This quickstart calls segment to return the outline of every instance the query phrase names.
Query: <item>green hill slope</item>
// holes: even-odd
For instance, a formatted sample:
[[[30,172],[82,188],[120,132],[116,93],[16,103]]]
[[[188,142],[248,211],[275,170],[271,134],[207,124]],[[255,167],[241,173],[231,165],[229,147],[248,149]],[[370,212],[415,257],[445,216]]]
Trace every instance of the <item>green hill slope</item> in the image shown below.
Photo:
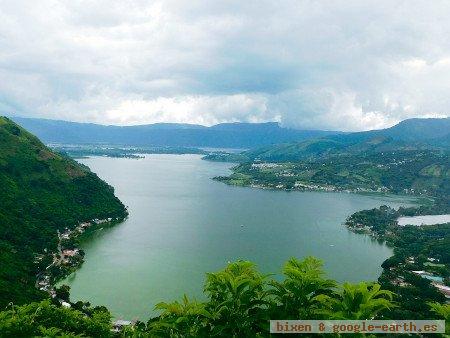
[[[341,154],[351,155],[372,152],[401,151],[405,151],[441,148],[449,148],[450,126],[450,118],[445,118],[441,119],[412,119],[403,121],[393,127],[385,129],[354,133],[333,135],[299,142],[295,142],[268,146],[251,150],[241,154],[243,160],[253,160],[258,159],[264,161],[276,162],[297,161],[310,158],[327,156],[337,154]]]
[[[57,230],[62,230],[66,227],[72,228],[81,221],[109,217],[120,218],[125,217],[126,211],[123,205],[114,195],[113,189],[85,167],[72,160],[53,153],[35,137],[7,118],[0,117],[0,284],[0,308],[11,302],[19,304],[41,298],[42,294],[34,288],[36,267],[33,262],[35,255],[46,250],[55,250],[57,239]]]

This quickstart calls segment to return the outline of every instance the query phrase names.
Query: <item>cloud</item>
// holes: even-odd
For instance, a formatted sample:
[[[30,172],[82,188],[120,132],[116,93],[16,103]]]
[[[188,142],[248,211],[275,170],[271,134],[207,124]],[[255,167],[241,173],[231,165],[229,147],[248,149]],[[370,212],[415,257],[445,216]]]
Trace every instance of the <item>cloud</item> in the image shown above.
[[[136,124],[158,122],[179,122],[209,124],[232,121],[280,121],[283,125],[304,128],[359,130],[384,127],[406,118],[421,116],[447,116],[450,106],[450,45],[447,40],[450,35],[450,4],[445,1],[434,1],[432,6],[426,1],[270,1],[228,1],[224,2],[186,1],[93,1],[43,0],[38,2],[0,1],[0,111],[9,114],[117,124]]]

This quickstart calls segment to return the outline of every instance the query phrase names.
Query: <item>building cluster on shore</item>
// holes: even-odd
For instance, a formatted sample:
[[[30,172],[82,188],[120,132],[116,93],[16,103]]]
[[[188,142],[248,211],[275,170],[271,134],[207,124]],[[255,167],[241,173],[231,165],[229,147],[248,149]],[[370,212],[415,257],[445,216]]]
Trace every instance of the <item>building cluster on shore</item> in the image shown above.
[[[48,292],[53,298],[57,296],[56,295],[54,284],[56,280],[64,277],[82,264],[84,255],[83,251],[74,246],[74,240],[79,236],[83,234],[94,225],[99,225],[118,221],[118,219],[108,218],[104,219],[96,219],[78,224],[74,229],[69,229],[67,228],[61,233],[57,231],[58,237],[57,250],[54,252],[49,252],[45,248],[44,253],[36,255],[35,260],[36,264],[40,263],[46,258],[51,258],[51,263],[42,270],[37,273],[36,287],[40,290]]]
[[[431,272],[424,270],[407,270],[407,271],[426,279],[430,280],[430,284],[434,286],[437,290],[443,294],[447,300],[447,302],[450,302],[450,287],[444,284],[444,278]],[[391,280],[391,283],[403,287],[407,287],[412,285],[405,281],[405,276],[399,275]],[[412,264],[416,262],[416,257],[408,257],[405,263]],[[428,261],[438,262],[437,260],[432,258],[428,258]],[[436,266],[441,264],[433,263]]]
[[[399,267],[405,272],[409,272],[426,279],[428,279],[433,286],[446,297],[448,303],[450,300],[450,287],[444,284],[444,277],[441,276],[432,271],[428,271],[427,268],[437,267],[441,268],[445,267],[445,264],[441,264],[439,258],[427,257],[427,261],[423,265],[423,270],[413,270],[407,267],[417,265],[418,261],[418,258],[413,256],[408,256],[403,263],[399,263]],[[358,233],[366,233],[373,237],[378,238],[378,234],[373,231],[372,228],[361,223],[353,223],[347,219],[346,226],[352,231]],[[402,274],[400,274],[390,280],[391,283],[397,286],[404,287],[408,287],[412,285],[407,282]],[[391,271],[398,269],[395,267],[390,267]],[[390,232],[386,230],[386,234],[390,234]]]
[[[286,185],[286,184],[281,182],[272,184],[268,183],[251,183],[249,186],[253,188],[266,189],[294,190],[301,191],[310,191],[333,192],[356,193],[387,193],[391,191],[386,187],[378,187],[377,189],[363,188],[359,187],[353,188],[343,188],[332,185],[326,185],[307,183],[300,181],[295,181],[292,187]]]

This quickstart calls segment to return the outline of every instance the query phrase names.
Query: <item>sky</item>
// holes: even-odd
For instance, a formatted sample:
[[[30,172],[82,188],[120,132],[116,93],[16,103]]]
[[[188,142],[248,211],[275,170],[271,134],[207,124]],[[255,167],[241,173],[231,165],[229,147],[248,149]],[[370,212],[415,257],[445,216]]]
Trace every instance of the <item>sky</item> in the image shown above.
[[[0,0],[0,114],[122,125],[162,122],[193,123],[207,125],[225,122],[254,122],[277,121],[284,126],[303,129],[322,129],[352,131],[388,127],[403,119],[415,117],[447,117],[450,109],[450,1],[383,0],[373,1],[330,0],[256,1],[191,1],[38,0]]]

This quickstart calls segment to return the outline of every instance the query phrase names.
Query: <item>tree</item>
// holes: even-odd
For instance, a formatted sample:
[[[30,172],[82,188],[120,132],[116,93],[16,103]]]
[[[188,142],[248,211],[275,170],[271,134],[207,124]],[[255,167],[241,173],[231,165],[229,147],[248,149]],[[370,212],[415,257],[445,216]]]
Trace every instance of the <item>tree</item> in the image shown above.
[[[60,287],[55,289],[56,295],[57,298],[61,300],[66,302],[70,302],[70,287],[67,285],[61,285]]]
[[[374,319],[383,310],[389,310],[396,306],[392,300],[394,294],[386,290],[381,290],[381,285],[374,283],[368,283],[362,282],[357,284],[344,283],[340,291],[333,296],[324,295],[320,295],[315,298],[325,307],[319,311],[329,319],[347,319],[351,320]]]
[[[157,320],[151,320],[148,322],[148,326],[153,334],[169,335],[171,337],[195,337],[206,336],[205,334],[208,330],[208,320],[211,319],[211,315],[205,308],[205,304],[195,301],[190,301],[185,294],[181,303],[177,301],[170,303],[160,302],[154,308],[162,312]]]
[[[295,258],[291,258],[285,265],[283,269],[283,273],[287,278],[281,282],[273,281],[270,283],[273,287],[271,293],[275,298],[275,305],[273,309],[273,315],[285,319],[310,319],[315,317],[315,306],[320,305],[316,298],[319,295],[331,295],[333,289],[336,285],[335,281],[324,278],[323,263],[315,257],[308,257],[301,261]]]
[[[247,261],[239,261],[234,263],[230,263],[225,269],[216,273],[211,273],[207,274],[207,280],[204,290],[209,299],[206,308],[212,315],[211,320],[211,335],[234,337],[253,337],[259,333],[267,330],[269,317],[267,311],[269,304],[266,278],[268,277],[261,274],[256,270],[254,263]]]
[[[432,312],[433,312],[440,318],[444,319],[445,321],[446,329],[446,333],[450,333],[450,304],[442,304],[435,302],[429,302],[428,304],[430,307]]]
[[[95,337],[107,337],[111,336],[111,316],[109,312],[101,311],[96,311],[90,316],[80,311],[51,304],[50,299],[45,301],[32,303],[21,306],[12,306],[7,310],[0,313],[0,336],[5,337],[61,336],[72,337],[81,335]]]

